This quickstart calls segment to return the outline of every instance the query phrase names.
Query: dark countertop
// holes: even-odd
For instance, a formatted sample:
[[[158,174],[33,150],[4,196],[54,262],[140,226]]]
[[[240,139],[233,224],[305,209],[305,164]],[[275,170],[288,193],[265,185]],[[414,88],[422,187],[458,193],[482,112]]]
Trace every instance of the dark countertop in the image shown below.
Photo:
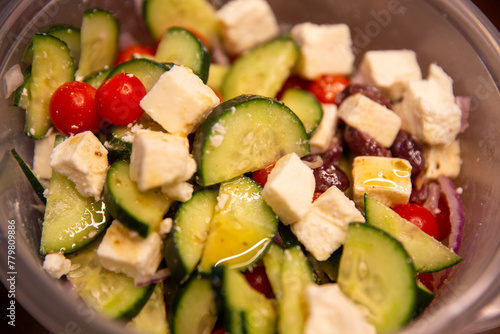
[[[25,333],[48,334],[50,332],[46,330],[23,309],[18,305],[16,311],[16,328],[8,328],[8,331],[3,333]],[[500,1],[492,0],[474,0],[471,2],[475,3],[492,22],[496,27],[500,29]],[[0,284],[0,291],[2,302],[2,310],[7,309],[7,292],[4,286]],[[500,327],[483,333],[484,334],[500,334]],[[6,328],[6,323],[2,323],[1,328]],[[6,321],[5,319],[1,321]]]

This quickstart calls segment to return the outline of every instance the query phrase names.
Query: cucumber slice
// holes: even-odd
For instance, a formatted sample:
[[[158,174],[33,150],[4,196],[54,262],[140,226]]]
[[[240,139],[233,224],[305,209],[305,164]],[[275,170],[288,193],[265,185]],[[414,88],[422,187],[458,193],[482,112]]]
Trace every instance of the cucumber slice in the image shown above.
[[[117,74],[122,73],[129,73],[135,75],[144,85],[148,92],[158,80],[161,75],[170,69],[170,66],[163,65],[147,59],[132,59],[132,60],[119,64],[116,68],[109,73],[107,79],[108,79]]]
[[[269,98],[253,95],[244,95],[225,102],[214,108],[207,118],[201,125],[195,136],[193,147],[193,155],[198,165],[198,183],[205,186],[214,184],[231,179],[240,175],[263,168],[273,163],[286,154],[294,152],[301,156],[307,155],[310,151],[307,134],[302,123],[294,113],[280,102]]]
[[[150,232],[157,230],[164,216],[171,205],[171,201],[163,195],[159,189],[140,192],[137,187],[136,183],[131,180],[129,175],[130,165],[126,161],[119,160],[112,164],[107,174],[103,197],[105,203],[108,210],[113,217],[129,228],[137,232],[143,237],[147,237]]]
[[[338,279],[338,283],[343,293],[357,303],[365,307],[369,312],[367,318],[376,328],[378,333],[394,332],[403,327],[409,321],[415,308],[417,293],[415,274],[411,259],[401,244],[388,234],[368,224],[353,223],[349,225],[341,259]]]
[[[395,212],[391,209],[370,196],[365,195],[365,204],[366,220],[368,224],[375,226],[390,234],[402,243],[405,248],[412,258],[415,269],[419,272],[432,272],[441,270],[451,266],[461,261],[461,257],[432,237],[428,235],[415,225],[402,218]]]
[[[262,198],[260,186],[248,177],[243,176],[221,184],[218,195],[218,202],[212,220],[207,240],[198,269],[202,273],[209,273],[214,266],[225,265],[231,268],[238,268],[242,270],[257,262],[266,251],[276,232],[278,221],[275,214]]]
[[[224,65],[212,63],[211,65],[210,63],[209,74],[207,84],[210,87],[214,90],[220,93],[225,76],[227,73],[229,69],[229,65]]]
[[[27,68],[23,70],[23,74],[24,80],[23,84],[16,89],[13,95],[13,106],[18,107],[20,107],[24,109],[27,109],[28,104],[30,96],[28,88],[30,87],[32,81],[31,74],[31,66],[28,66]]]
[[[89,246],[68,256],[72,264],[71,269],[67,277],[86,304],[108,318],[119,318],[130,320],[138,314],[147,302],[153,292],[155,285],[140,287],[135,286],[133,279],[124,275],[109,271],[102,267],[98,257],[96,251],[101,239],[101,237]]]
[[[281,276],[283,257],[283,249],[276,244],[272,243],[265,255],[264,254],[263,260],[265,271],[271,285],[275,297],[278,300],[282,299],[283,294],[283,290]]]
[[[145,0],[143,6],[143,16],[147,27],[154,39],[159,40],[168,28],[174,26],[179,26],[194,30],[202,35],[207,41],[211,41],[216,36],[218,29],[218,22],[215,10],[211,4],[205,0]]]
[[[417,279],[417,306],[414,315],[414,317],[421,315],[429,305],[431,303],[435,296],[435,294],[430,290],[421,282]]]
[[[226,266],[221,266],[213,268],[212,277],[212,285],[215,289],[221,310],[225,330],[232,334],[270,334],[275,333],[275,328],[276,316],[272,301],[251,287],[242,273],[236,270],[227,268]]]
[[[226,75],[222,86],[221,93],[226,101],[242,94],[255,94],[270,97],[275,97],[290,74],[298,58],[299,50],[295,42],[290,37],[280,37],[255,47],[246,54],[238,58],[233,64]]]
[[[99,9],[89,9],[83,15],[81,30],[81,53],[77,71],[75,75],[77,79],[82,79],[91,74],[110,67],[114,64],[115,57],[118,50],[119,24],[117,20],[110,12]]]
[[[299,89],[287,89],[283,95],[281,101],[291,109],[299,118],[302,122],[308,135],[311,135],[320,123],[323,116],[323,110],[321,104],[312,93]]]
[[[189,68],[202,79],[203,83],[207,83],[210,65],[210,56],[207,48],[200,39],[187,29],[179,27],[170,27],[165,33],[159,44],[154,58],[159,62],[164,63],[173,63],[179,65],[183,65]]]
[[[211,222],[217,202],[218,190],[206,188],[202,190],[195,192],[190,200],[181,204],[175,215],[173,229],[167,236],[164,246],[164,257],[173,279],[182,284],[187,280],[196,267],[201,258],[202,254],[207,238]]]
[[[31,83],[28,88],[29,100],[27,104],[25,124],[25,133],[29,136],[35,139],[39,139],[43,137],[52,125],[49,106],[51,97],[53,93],[63,83],[74,80],[74,72],[75,68],[73,59],[66,44],[57,38],[46,34],[36,34],[33,38],[33,58],[31,74]]]
[[[163,283],[159,283],[155,285],[153,293],[145,305],[141,310],[138,315],[133,318],[126,326],[126,327],[142,333],[155,334],[169,334],[166,311],[166,307],[164,299]]]
[[[11,153],[14,157],[31,185],[36,194],[43,204],[46,204],[46,199],[44,195],[45,187],[41,183],[30,167],[20,156],[14,148],[11,149]]]
[[[169,311],[169,323],[172,334],[199,333],[211,333],[215,325],[217,318],[217,309],[215,301],[215,294],[211,286],[211,280],[194,277],[177,291]]]
[[[58,38],[66,43],[75,62],[78,63],[80,57],[81,47],[81,38],[80,29],[72,26],[66,25],[54,25],[43,31],[48,34]]]
[[[102,83],[106,80],[109,74],[112,70],[113,69],[109,68],[89,75],[82,80],[95,88],[96,89],[98,89]]]

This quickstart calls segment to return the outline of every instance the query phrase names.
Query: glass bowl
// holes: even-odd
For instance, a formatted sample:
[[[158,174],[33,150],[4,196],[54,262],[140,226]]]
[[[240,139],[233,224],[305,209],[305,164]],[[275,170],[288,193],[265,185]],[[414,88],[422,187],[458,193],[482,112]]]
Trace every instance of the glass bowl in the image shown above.
[[[454,80],[454,94],[472,96],[470,126],[460,138],[464,162],[461,175],[455,182],[463,189],[462,199],[465,207],[466,223],[460,254],[465,260],[453,268],[446,285],[440,290],[428,311],[419,319],[403,330],[404,333],[471,333],[500,326],[500,233],[497,209],[500,198],[500,179],[497,174],[500,170],[500,122],[498,80],[500,73],[500,35],[488,20],[469,0],[362,0],[356,1],[334,0],[269,0],[284,29],[296,23],[307,21],[318,23],[346,23],[350,26],[358,63],[364,51],[372,49],[416,49],[421,67],[425,70],[431,62],[437,62]],[[24,112],[11,106],[11,100],[4,97],[6,71],[20,62],[23,52],[33,33],[52,23],[80,25],[83,10],[97,6],[110,10],[120,19],[122,30],[139,40],[144,40],[146,33],[137,16],[137,1],[88,0],[20,1],[7,2],[0,15],[0,115],[0,277],[9,292],[14,291],[16,299],[32,316],[53,333],[124,333],[124,328],[118,322],[106,320],[69,294],[64,286],[43,271],[39,254],[40,222],[42,215],[37,205],[37,199],[9,152],[14,146],[31,164],[34,144],[22,134]],[[15,259],[8,258],[9,227],[15,230]],[[217,7],[226,1],[214,0]]]

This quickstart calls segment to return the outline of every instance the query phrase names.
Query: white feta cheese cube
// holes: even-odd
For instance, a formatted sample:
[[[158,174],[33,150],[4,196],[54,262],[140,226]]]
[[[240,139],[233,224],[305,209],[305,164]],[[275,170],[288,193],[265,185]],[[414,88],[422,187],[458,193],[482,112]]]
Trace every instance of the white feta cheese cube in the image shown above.
[[[70,137],[65,140],[53,149],[51,156],[50,166],[73,181],[79,193],[86,197],[93,196],[98,199],[103,189],[108,168],[107,150],[94,134],[90,131],[86,131]]]
[[[278,36],[279,32],[278,23],[272,10],[266,0],[234,0],[227,3],[218,10],[217,14],[222,34],[224,47],[228,53],[235,55],[242,54],[257,45]]]
[[[159,234],[155,232],[150,233],[147,238],[142,238],[134,231],[128,229],[118,221],[114,220],[107,230],[97,250],[97,255],[102,266],[107,269],[118,273],[122,273],[133,278],[138,278],[151,275],[155,273],[162,259],[162,240]]]
[[[160,236],[163,238],[170,232],[173,226],[173,219],[168,217],[164,219],[163,219],[161,223],[160,224]]]
[[[196,170],[196,163],[189,152],[188,138],[167,133],[145,130],[136,133],[132,146],[130,169],[130,176],[132,180],[136,182],[140,191],[144,191],[165,185],[171,185],[189,180]]]
[[[308,211],[312,202],[315,186],[315,179],[312,170],[302,162],[299,156],[295,153],[291,153],[279,159],[269,175],[267,182],[264,187],[262,193],[263,198],[271,207],[285,225],[291,224],[302,219]]]
[[[291,36],[299,46],[300,50],[299,60],[297,66],[297,70],[300,75],[308,79],[313,80],[324,74],[332,74],[347,75],[352,72],[354,63],[354,55],[352,49],[352,42],[349,27],[345,24],[327,24],[321,25],[310,23],[302,23],[294,26],[291,31]]]
[[[334,104],[322,104],[323,112],[323,116],[319,125],[312,135],[309,142],[310,143],[311,153],[316,154],[325,152],[329,147],[333,137],[334,136],[338,118],[337,117],[337,106]]]
[[[422,80],[422,75],[421,70],[417,61],[416,53],[411,50],[377,50],[375,51],[369,51],[365,53],[359,68],[359,72],[364,81],[369,84],[373,85],[380,89],[385,96],[392,100],[400,100],[403,96],[409,82],[413,80]]]
[[[385,147],[390,147],[394,141],[401,127],[401,119],[395,112],[359,93],[347,97],[340,106],[338,112],[338,116],[347,124],[369,135],[379,143]]]
[[[364,193],[368,194],[384,204],[390,207],[400,204],[404,204],[408,203],[412,191],[411,174],[411,165],[407,160],[398,158],[377,157],[371,156],[359,156],[354,159],[352,175],[353,179],[353,198],[357,206],[361,208],[364,207]]]
[[[428,179],[437,179],[440,174],[451,178],[457,177],[460,173],[462,162],[460,154],[460,145],[458,139],[447,145],[431,145],[424,148],[424,154],[426,165],[424,176]]]
[[[161,187],[161,191],[170,199],[176,201],[185,202],[191,199],[194,187],[193,185],[187,182],[179,182],[174,184],[164,185]]]
[[[456,104],[452,89],[452,80],[437,64],[431,64],[429,70],[429,75],[427,80],[409,81],[408,88],[401,103],[395,108],[395,112],[402,118],[402,128],[410,133],[420,140],[432,145],[442,144],[447,145],[451,143],[456,137],[460,130],[461,124],[461,110]]]
[[[305,247],[317,260],[322,261],[327,260],[333,252],[339,248],[344,243],[347,232],[348,224],[352,222],[364,222],[365,220],[363,216],[355,206],[354,202],[347,197],[337,187],[332,186],[314,201],[303,219],[291,225],[291,229],[298,239]]]
[[[56,134],[52,133],[41,139],[35,141],[34,151],[33,166],[33,171],[36,176],[40,179],[50,179],[52,173],[52,169],[50,165],[50,159],[55,142]]]
[[[53,253],[45,256],[45,259],[43,263],[43,269],[49,273],[53,277],[57,279],[61,278],[64,275],[68,274],[70,270],[71,266],[71,261],[64,256],[63,254],[59,253]]]
[[[140,102],[140,105],[148,115],[170,133],[182,135],[186,135],[195,131],[201,122],[205,119],[208,114],[220,101],[212,89],[203,83],[201,79],[196,75],[188,67],[174,65],[170,70],[161,75],[156,83]]]
[[[337,284],[331,283],[320,285],[311,284],[307,286],[305,292],[305,298],[308,311],[308,316],[305,323],[304,334],[342,334],[346,333],[353,334],[375,334],[376,330],[374,326],[367,321],[365,317],[364,311],[346,296],[342,292]]]

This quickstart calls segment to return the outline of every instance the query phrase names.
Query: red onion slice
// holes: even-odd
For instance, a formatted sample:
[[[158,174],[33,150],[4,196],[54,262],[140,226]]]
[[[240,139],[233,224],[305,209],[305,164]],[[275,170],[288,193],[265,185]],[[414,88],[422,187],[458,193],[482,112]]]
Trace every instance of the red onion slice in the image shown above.
[[[428,210],[435,216],[438,212],[438,207],[441,189],[441,188],[438,183],[431,182],[428,186],[428,194],[423,206]]]
[[[135,280],[135,285],[139,287],[161,282],[162,281],[170,277],[171,275],[170,271],[168,268],[164,268],[159,270],[154,274],[150,276],[144,277],[139,278]]]
[[[455,98],[455,102],[460,109],[461,111],[461,125],[460,132],[466,131],[464,130],[467,129],[469,125],[468,120],[469,113],[471,105],[471,98],[467,96],[458,96]]]
[[[457,189],[450,179],[445,176],[441,175],[438,177],[438,181],[441,187],[441,190],[445,197],[447,201],[450,210],[450,214],[451,232],[449,237],[448,246],[452,249],[456,254],[460,248],[463,231],[465,220],[464,210]]]

